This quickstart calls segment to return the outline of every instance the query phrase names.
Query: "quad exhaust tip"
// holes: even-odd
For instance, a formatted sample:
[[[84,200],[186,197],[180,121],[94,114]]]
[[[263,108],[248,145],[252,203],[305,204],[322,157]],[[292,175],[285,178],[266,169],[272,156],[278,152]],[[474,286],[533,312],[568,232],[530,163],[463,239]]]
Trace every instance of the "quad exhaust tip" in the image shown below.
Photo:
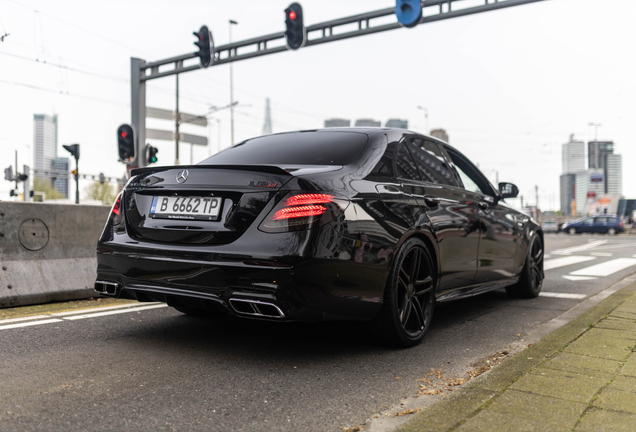
[[[229,301],[232,307],[237,314],[259,317],[276,318],[280,319],[285,317],[285,315],[279,307],[272,303],[255,300],[231,298]]]
[[[94,290],[100,294],[109,295],[115,296],[120,285],[118,282],[104,281],[96,281],[94,286]]]

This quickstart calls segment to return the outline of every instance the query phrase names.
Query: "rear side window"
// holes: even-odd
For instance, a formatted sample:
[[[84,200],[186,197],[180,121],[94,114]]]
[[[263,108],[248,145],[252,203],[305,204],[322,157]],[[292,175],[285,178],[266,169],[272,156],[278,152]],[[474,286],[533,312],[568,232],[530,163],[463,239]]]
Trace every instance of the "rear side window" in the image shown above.
[[[229,164],[257,165],[261,164],[270,165],[347,165],[353,163],[363,151],[368,141],[367,135],[353,132],[311,132],[295,133],[272,135],[250,139],[220,152],[201,162],[200,165]]]
[[[433,183],[453,186],[457,186],[453,173],[449,167],[445,158],[436,143],[418,138],[409,138],[406,142],[414,158],[417,167],[423,181]]]
[[[398,178],[403,179],[414,180],[421,181],[416,165],[410,153],[405,144],[400,144],[396,160],[396,173]]]

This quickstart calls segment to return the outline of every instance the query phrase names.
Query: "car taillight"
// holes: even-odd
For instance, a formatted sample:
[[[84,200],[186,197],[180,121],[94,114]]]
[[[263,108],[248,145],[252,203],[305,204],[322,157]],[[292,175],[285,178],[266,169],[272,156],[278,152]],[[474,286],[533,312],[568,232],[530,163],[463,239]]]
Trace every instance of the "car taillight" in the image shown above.
[[[281,200],[262,223],[259,228],[260,230],[271,233],[304,230],[323,225],[330,222],[342,213],[349,203],[347,199],[334,196],[334,194],[298,191],[296,192],[291,192]]]
[[[620,229],[621,228],[623,227],[623,223],[621,220],[618,225]]]
[[[111,210],[110,221],[112,225],[118,225],[122,222],[123,212],[122,206],[123,207],[122,199],[123,191],[117,195],[117,196]]]

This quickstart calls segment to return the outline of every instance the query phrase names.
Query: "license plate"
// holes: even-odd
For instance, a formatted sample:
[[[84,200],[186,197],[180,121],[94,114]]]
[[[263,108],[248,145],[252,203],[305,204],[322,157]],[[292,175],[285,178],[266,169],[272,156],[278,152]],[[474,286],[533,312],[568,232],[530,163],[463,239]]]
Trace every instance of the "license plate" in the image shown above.
[[[176,197],[154,196],[150,211],[150,217],[155,218],[185,220],[217,220],[219,215],[221,199],[217,197],[184,197],[180,196]]]

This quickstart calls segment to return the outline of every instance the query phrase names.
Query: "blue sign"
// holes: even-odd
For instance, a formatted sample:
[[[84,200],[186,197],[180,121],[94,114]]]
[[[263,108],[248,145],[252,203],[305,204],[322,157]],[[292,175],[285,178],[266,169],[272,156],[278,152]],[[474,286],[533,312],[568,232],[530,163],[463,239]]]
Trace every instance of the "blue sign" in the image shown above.
[[[395,14],[399,23],[405,27],[409,28],[414,27],[418,24],[422,16],[422,6],[420,0],[396,0]]]

